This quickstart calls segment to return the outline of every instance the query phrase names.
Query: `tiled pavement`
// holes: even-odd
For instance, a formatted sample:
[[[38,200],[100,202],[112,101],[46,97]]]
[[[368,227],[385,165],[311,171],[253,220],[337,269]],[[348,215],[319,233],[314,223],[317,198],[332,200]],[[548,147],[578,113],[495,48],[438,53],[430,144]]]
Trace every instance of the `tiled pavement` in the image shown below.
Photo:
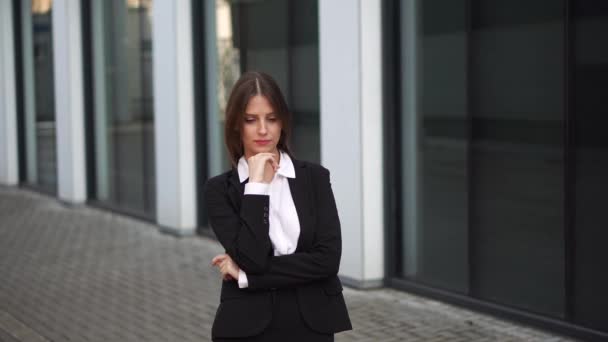
[[[203,237],[178,238],[160,233],[155,225],[84,206],[66,207],[54,199],[28,191],[0,186],[0,341],[209,341],[211,323],[218,301],[220,280],[216,271],[209,266],[210,259],[222,250],[217,242]],[[344,292],[355,330],[338,334],[335,341],[569,341],[567,339],[398,291],[387,289],[362,291],[346,288]]]

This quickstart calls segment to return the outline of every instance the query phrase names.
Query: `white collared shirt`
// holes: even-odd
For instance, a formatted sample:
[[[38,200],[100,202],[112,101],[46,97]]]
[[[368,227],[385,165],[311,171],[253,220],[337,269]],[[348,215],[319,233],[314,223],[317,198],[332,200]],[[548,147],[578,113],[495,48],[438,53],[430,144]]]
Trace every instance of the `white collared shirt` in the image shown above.
[[[291,159],[287,153],[280,151],[279,169],[269,184],[253,182],[248,182],[245,186],[244,195],[269,195],[269,235],[275,256],[290,254],[294,253],[297,246],[298,239],[300,234],[300,225],[297,213],[288,182],[288,178],[295,178],[295,171],[293,163]],[[245,181],[249,176],[248,164],[244,157],[240,157],[237,167],[239,178],[241,183]],[[239,288],[244,288],[248,287],[248,283],[246,273],[240,269],[238,278]]]

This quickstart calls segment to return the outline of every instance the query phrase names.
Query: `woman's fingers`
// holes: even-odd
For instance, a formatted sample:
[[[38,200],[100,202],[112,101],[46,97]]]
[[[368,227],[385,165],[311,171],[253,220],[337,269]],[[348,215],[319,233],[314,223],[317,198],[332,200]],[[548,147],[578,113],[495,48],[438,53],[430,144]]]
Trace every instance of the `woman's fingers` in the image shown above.
[[[264,163],[268,163],[273,167],[274,171],[278,170],[279,166],[277,159],[275,155],[271,153],[261,153],[257,154],[259,155],[264,162]]]
[[[278,171],[279,167],[279,165],[275,157],[273,155],[272,158],[268,159],[267,163],[268,162],[269,162],[273,168],[274,172]]]
[[[228,259],[225,259],[219,263],[218,267],[220,271],[222,274],[226,274],[228,271],[230,263]]]
[[[216,264],[224,260],[228,257],[230,257],[226,254],[222,254],[215,256],[212,260],[212,265],[218,265]]]
[[[229,274],[229,263],[223,263],[220,268],[220,270],[221,274],[225,276],[227,274]]]
[[[275,155],[273,153],[267,152],[262,152],[254,155],[248,158],[248,163],[252,163],[254,164],[257,162],[265,163],[268,159],[275,159]]]

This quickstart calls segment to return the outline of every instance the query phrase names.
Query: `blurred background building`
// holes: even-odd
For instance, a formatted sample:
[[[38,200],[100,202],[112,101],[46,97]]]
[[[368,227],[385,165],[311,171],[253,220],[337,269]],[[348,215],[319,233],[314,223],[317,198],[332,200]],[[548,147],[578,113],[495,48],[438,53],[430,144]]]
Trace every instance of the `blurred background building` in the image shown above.
[[[202,198],[204,180],[229,168],[223,138],[224,109],[229,91],[242,72],[254,69],[266,71],[277,79],[293,112],[295,128],[292,143],[296,158],[322,163],[329,168],[342,222],[343,254],[340,275],[346,284],[360,288],[390,286],[569,334],[598,338],[608,336],[608,133],[608,1],[598,0],[183,0],[0,0],[0,183],[41,191],[68,203],[90,205],[156,222],[162,230],[177,235],[210,234]]]

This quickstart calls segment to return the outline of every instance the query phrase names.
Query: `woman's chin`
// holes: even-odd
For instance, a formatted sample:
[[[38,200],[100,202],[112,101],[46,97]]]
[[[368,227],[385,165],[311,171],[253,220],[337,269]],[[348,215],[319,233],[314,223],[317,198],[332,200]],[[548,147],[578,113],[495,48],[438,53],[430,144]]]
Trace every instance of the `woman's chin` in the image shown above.
[[[253,148],[253,150],[254,154],[261,153],[266,153],[273,152],[276,150],[276,146],[257,146]]]
[[[244,155],[248,158],[257,154],[261,153],[265,153],[272,152],[272,149],[267,148],[253,147],[249,149],[246,149]]]

